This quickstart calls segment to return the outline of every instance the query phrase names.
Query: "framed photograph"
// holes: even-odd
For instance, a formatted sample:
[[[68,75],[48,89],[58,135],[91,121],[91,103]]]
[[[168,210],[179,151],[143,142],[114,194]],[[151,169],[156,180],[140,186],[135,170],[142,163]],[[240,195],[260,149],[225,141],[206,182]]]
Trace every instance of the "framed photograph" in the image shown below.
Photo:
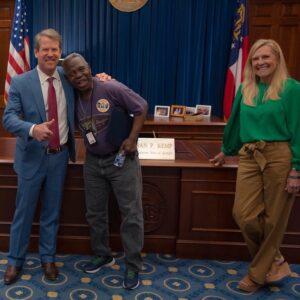
[[[196,107],[186,107],[185,114],[186,115],[192,115],[196,113]]]
[[[168,106],[164,106],[156,105],[154,111],[154,117],[157,117],[168,118],[170,114],[170,107]]]
[[[197,115],[201,115],[205,118],[210,118],[211,116],[211,108],[213,108],[209,105],[196,105],[196,113]]]
[[[171,108],[171,113],[170,111],[171,116],[178,117],[184,117],[186,108],[185,106],[177,105],[172,105]]]

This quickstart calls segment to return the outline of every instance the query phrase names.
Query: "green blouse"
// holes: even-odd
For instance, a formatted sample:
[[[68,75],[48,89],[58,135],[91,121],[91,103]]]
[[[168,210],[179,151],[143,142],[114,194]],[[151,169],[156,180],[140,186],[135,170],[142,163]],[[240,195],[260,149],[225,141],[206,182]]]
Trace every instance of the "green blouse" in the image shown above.
[[[224,132],[222,150],[225,155],[237,155],[239,150],[244,143],[259,141],[287,141],[290,145],[292,153],[292,167],[300,172],[300,83],[292,78],[286,80],[283,90],[280,94],[280,99],[263,101],[264,95],[269,85],[262,83],[257,84],[259,91],[255,101],[256,105],[252,106],[246,105],[243,100],[242,89],[242,85],[240,86],[234,101],[230,118],[225,128]]]

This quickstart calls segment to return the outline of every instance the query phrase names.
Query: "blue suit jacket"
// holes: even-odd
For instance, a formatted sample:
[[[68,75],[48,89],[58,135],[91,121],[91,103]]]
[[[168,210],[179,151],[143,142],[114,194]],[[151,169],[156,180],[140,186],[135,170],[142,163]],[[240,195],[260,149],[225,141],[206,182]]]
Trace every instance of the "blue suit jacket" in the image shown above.
[[[44,102],[38,73],[36,69],[12,78],[9,94],[9,100],[4,112],[3,119],[3,125],[8,131],[17,136],[14,166],[15,171],[21,176],[27,178],[33,177],[38,169],[46,152],[45,151],[46,143],[37,141],[29,136],[30,127],[34,124],[39,124],[47,121]],[[60,76],[66,98],[67,108],[67,114],[69,130],[68,143],[69,155],[71,160],[75,161],[74,119],[74,93],[73,89],[66,79],[61,68],[57,67]]]

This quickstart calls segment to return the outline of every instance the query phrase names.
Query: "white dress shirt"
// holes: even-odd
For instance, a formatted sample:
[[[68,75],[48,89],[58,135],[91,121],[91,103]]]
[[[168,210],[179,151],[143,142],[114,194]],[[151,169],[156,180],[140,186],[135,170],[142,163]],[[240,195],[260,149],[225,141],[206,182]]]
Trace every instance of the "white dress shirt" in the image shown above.
[[[59,74],[56,69],[54,73],[51,77],[54,77],[53,84],[56,94],[57,103],[58,123],[59,127],[60,145],[67,143],[68,137],[68,131],[69,131],[67,119],[67,107],[65,95],[62,84]],[[42,72],[38,65],[37,70],[41,86],[43,97],[47,121],[48,119],[48,91],[49,83],[47,80],[50,76]],[[30,128],[29,136],[32,136],[33,129],[36,124]]]

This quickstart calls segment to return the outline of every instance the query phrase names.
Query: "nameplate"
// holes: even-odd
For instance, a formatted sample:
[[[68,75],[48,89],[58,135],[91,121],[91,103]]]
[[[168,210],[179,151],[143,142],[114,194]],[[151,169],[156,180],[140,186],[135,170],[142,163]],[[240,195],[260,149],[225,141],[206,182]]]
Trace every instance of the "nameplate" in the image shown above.
[[[137,145],[140,159],[145,159],[166,160],[175,160],[175,140],[171,138],[139,138],[138,141]]]

